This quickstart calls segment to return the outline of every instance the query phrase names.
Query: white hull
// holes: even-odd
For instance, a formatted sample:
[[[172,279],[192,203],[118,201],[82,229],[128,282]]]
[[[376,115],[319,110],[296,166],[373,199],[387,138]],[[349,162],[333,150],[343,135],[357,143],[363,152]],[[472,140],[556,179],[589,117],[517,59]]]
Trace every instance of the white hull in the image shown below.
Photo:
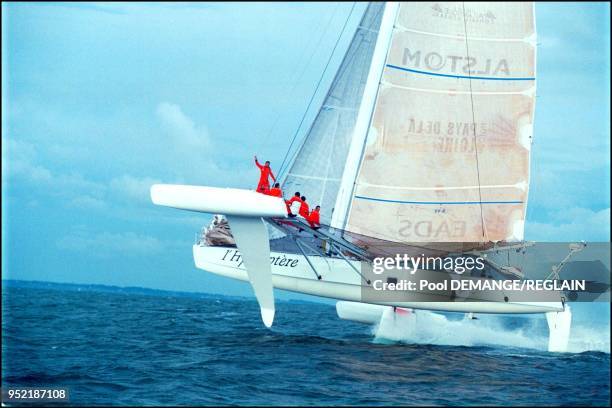
[[[274,288],[312,295],[355,302],[362,302],[362,278],[342,259],[308,256],[322,279],[319,281],[303,255],[270,252],[271,259],[272,281]],[[382,302],[377,304],[408,308],[455,312],[491,313],[510,314],[557,312],[563,310],[562,302],[507,302]],[[244,281],[250,281],[246,270],[241,263],[242,259],[237,248],[229,247],[213,247],[196,245],[192,246],[196,268],[222,276]],[[362,267],[360,261],[350,261],[358,270]]]

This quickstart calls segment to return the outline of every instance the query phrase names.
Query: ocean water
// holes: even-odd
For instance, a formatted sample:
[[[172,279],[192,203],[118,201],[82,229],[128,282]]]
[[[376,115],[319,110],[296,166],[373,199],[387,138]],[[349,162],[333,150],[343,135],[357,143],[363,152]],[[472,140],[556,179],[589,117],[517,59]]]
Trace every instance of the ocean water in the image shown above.
[[[3,289],[2,350],[2,386],[40,386],[69,387],[71,404],[78,405],[238,405],[424,405],[610,405],[610,363],[609,344],[583,343],[581,352],[551,353],[543,351],[545,326],[532,320],[466,321],[424,314],[419,323],[429,328],[416,335],[397,328],[386,334],[384,326],[372,327],[337,319],[333,305],[304,302],[278,301],[275,325],[270,331],[261,324],[256,303],[253,299],[152,291],[40,284],[36,285],[5,285]]]

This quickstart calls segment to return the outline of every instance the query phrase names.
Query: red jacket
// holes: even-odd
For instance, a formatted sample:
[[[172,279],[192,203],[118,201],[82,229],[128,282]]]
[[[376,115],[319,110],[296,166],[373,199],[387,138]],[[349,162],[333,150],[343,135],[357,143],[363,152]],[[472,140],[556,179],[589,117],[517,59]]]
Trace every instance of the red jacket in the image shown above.
[[[278,197],[282,197],[282,190],[279,188],[274,187],[270,189],[269,194],[269,195]]]
[[[292,203],[296,201],[302,202],[301,198],[294,195],[288,200],[286,202],[288,206],[291,206]]]
[[[320,215],[319,210],[316,209],[311,212],[310,213],[308,218],[307,219],[310,225],[314,227],[316,227],[320,226]]]
[[[302,201],[300,197],[294,195],[288,200],[286,200],[287,210],[288,214],[292,215],[290,206],[295,202],[299,202],[301,203]],[[296,213],[295,215],[297,215]]]
[[[273,181],[277,181],[270,167],[268,166],[262,165],[256,160],[255,159],[255,163],[260,170],[261,173],[259,183],[260,185],[264,184],[268,185],[268,178],[271,177]]]
[[[308,204],[304,201],[302,201],[299,211],[299,215],[300,215],[306,219],[310,218],[309,217],[309,208]]]

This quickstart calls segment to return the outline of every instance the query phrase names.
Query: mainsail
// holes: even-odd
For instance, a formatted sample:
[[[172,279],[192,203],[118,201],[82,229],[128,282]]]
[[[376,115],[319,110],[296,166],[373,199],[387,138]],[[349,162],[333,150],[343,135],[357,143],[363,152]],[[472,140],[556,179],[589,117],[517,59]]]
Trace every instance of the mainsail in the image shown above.
[[[321,218],[323,222],[329,222],[335,203],[359,107],[362,101],[365,86],[385,4],[378,2],[368,5],[319,111],[300,147],[283,183],[283,190],[292,196],[294,191],[299,191],[306,196],[311,205],[321,205]]]
[[[349,165],[342,178],[342,184],[348,192],[338,196],[333,226],[368,237],[399,243],[432,242],[492,242],[522,240],[529,181],[529,167],[535,96],[535,27],[533,3],[480,2],[474,3],[448,2],[400,3],[395,19],[391,40],[364,138],[354,134],[351,150],[362,153],[352,175]]]

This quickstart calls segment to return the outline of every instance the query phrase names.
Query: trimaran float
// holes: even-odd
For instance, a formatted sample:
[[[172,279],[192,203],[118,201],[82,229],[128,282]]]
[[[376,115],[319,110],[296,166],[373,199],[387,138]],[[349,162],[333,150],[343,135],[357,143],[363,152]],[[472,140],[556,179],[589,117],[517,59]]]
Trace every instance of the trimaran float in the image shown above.
[[[265,326],[271,327],[275,312],[273,288],[338,299],[337,310],[341,318],[376,324],[387,311],[403,308],[472,313],[546,313],[550,330],[549,350],[562,351],[567,347],[571,314],[560,293],[552,302],[524,302],[502,297],[484,300],[457,301],[451,297],[425,298],[421,295],[396,301],[364,299],[364,290],[372,286],[367,274],[375,257],[429,251],[439,254],[482,253],[505,246],[511,249],[523,241],[527,202],[536,84],[536,39],[534,5],[526,2],[430,3],[369,3],[315,118],[285,169],[282,185],[286,195],[300,190],[321,206],[322,229],[315,231],[302,219],[288,217],[284,200],[243,189],[161,184],[151,186],[151,198],[155,204],[186,210],[225,215],[232,233],[224,243],[208,239],[223,222],[219,216],[192,248],[196,266],[205,271],[251,283]],[[488,277],[503,276],[509,271],[490,263]],[[386,273],[387,281],[398,278],[392,272]]]

